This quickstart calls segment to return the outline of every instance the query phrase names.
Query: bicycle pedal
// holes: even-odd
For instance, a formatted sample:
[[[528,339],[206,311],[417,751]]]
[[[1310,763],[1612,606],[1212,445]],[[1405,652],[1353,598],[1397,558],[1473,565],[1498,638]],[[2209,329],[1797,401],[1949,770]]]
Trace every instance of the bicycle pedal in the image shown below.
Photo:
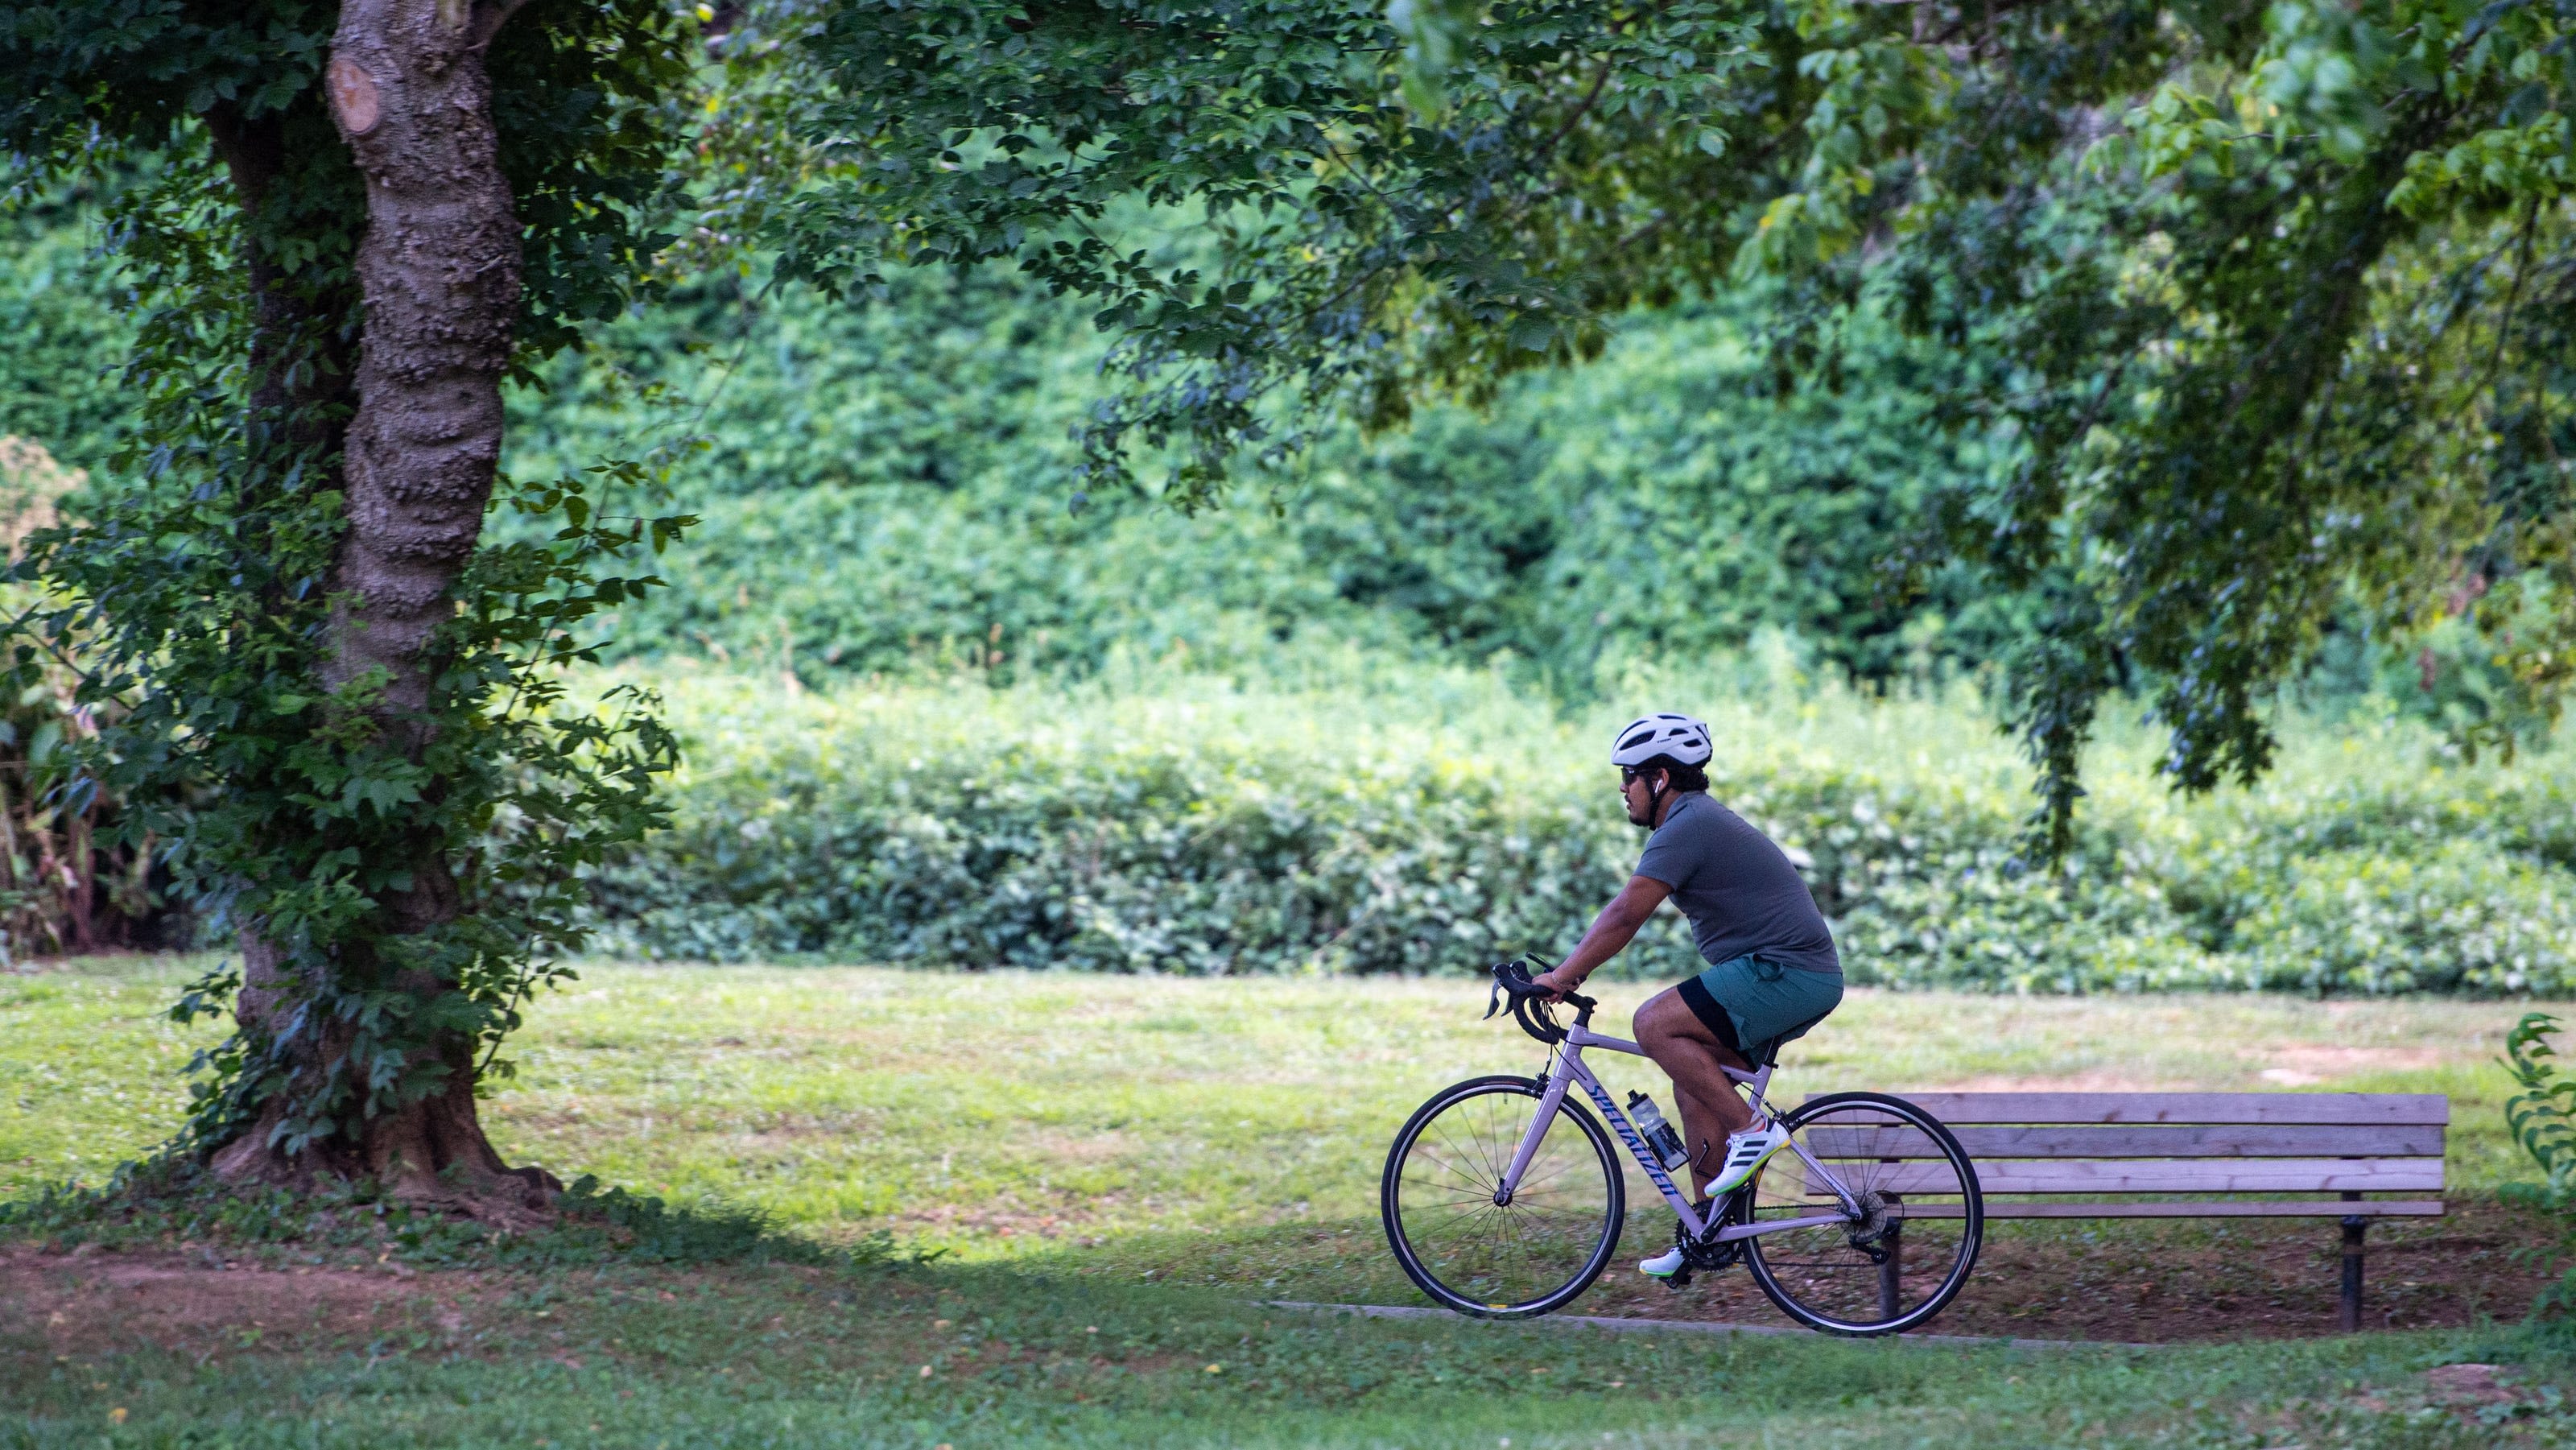
[[[1693,1277],[1693,1270],[1686,1265],[1668,1276],[1661,1277],[1668,1290],[1679,1290],[1689,1287]]]

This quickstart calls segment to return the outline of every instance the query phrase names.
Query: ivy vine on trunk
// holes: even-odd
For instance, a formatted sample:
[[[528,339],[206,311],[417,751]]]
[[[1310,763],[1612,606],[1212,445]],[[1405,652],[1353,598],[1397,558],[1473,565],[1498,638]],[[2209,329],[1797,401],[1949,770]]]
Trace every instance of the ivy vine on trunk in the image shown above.
[[[365,0],[71,5],[0,15],[0,129],[25,187],[77,170],[111,195],[113,254],[150,304],[127,381],[147,420],[67,525],[36,534],[18,571],[43,597],[17,624],[16,670],[75,665],[83,701],[110,705],[70,794],[114,792],[127,830],[160,841],[172,880],[241,951],[185,995],[176,1016],[230,1012],[236,1030],[208,1055],[184,1150],[231,1179],[292,1184],[371,1176],[390,1192],[510,1223],[544,1211],[556,1182],[540,1168],[506,1169],[479,1125],[475,1096],[530,993],[561,977],[580,872],[657,821],[651,783],[674,756],[645,696],[570,701],[561,667],[587,657],[583,620],[659,582],[639,567],[691,521],[643,513],[653,470],[628,460],[533,484],[499,478],[504,377],[622,303],[647,275],[690,67],[690,21],[650,0]],[[486,516],[503,509],[555,524],[486,536]]]

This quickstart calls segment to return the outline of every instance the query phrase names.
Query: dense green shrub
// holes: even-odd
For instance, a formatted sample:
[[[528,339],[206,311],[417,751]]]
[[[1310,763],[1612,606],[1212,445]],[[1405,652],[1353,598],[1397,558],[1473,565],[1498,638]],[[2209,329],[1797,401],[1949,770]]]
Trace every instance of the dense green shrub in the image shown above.
[[[1633,866],[1640,835],[1619,814],[1598,746],[1618,711],[1569,718],[1512,695],[1491,675],[1410,669],[1364,684],[1248,688],[1214,677],[1133,675],[1078,690],[894,687],[792,695],[767,682],[678,672],[663,680],[691,756],[673,791],[678,824],[593,884],[602,952],[687,960],[819,959],[1177,972],[1471,970],[1510,952],[1563,950]],[[1701,702],[1721,735],[1717,793],[1791,849],[1836,928],[1849,972],[1861,982],[2023,992],[2275,987],[2323,993],[2576,991],[2576,895],[2568,890],[2564,763],[2553,754],[2462,768],[2408,727],[2308,739],[2261,789],[2181,803],[2144,772],[2148,741],[2108,746],[2078,853],[2062,875],[2022,871],[2013,851],[2029,806],[2024,770],[1969,697],[1878,699],[1787,678],[1779,665],[1626,686],[1638,700]],[[1651,925],[1624,963],[1645,975],[1675,976],[1696,960],[1677,921]]]
[[[77,193],[16,199],[0,191],[0,334],[10,345],[0,357],[0,435],[32,439],[68,468],[95,469],[108,459],[136,401],[121,385],[120,375],[134,344],[132,289],[104,263],[103,227]]]
[[[2565,872],[2461,840],[2411,860],[2368,850],[2337,851],[2299,864],[2237,925],[2236,942],[2262,986],[2378,994],[2413,991],[2548,992],[2576,982],[2576,895]]]
[[[1429,405],[1404,429],[1372,438],[1336,431],[1282,474],[1249,476],[1235,508],[1185,518],[1148,499],[1082,495],[1069,431],[1102,396],[1102,341],[1082,307],[1005,273],[898,272],[881,295],[835,304],[722,272],[700,276],[609,324],[513,394],[508,471],[543,478],[695,440],[673,477],[677,506],[704,520],[659,569],[672,582],[597,621],[612,657],[692,658],[820,683],[977,673],[993,684],[1093,675],[1122,652],[1220,670],[1265,661],[1282,643],[1355,642],[1420,661],[1509,661],[1561,699],[1586,700],[1629,659],[1736,649],[1766,628],[1793,631],[1824,661],[1866,681],[1920,679],[1993,661],[2018,630],[2025,603],[1959,569],[1910,569],[1934,500],[1993,466],[1981,434],[1944,430],[1932,416],[1938,354],[1863,322],[1827,371],[1781,375],[1752,344],[1771,302],[1753,293],[1628,317],[1596,363],[1511,380],[1488,412]],[[0,434],[25,434],[76,466],[100,462],[132,405],[115,374],[131,343],[116,281],[90,258],[95,222],[68,196],[0,213],[0,320],[23,345],[0,360]],[[2330,640],[2308,691],[2321,705],[2388,695],[2461,732],[2541,729],[2474,631],[2457,622],[2401,649],[2348,632]],[[536,526],[501,514],[494,530]]]
[[[1838,387],[1781,387],[1739,325],[1744,303],[1635,317],[1596,366],[1514,382],[1489,414],[1431,406],[1408,429],[1369,439],[1341,430],[1282,475],[1247,478],[1240,507],[1186,519],[1147,499],[1081,496],[1070,430],[1103,394],[1100,342],[1083,309],[1005,275],[899,274],[879,301],[832,307],[793,287],[765,293],[712,277],[607,329],[593,353],[554,365],[548,392],[518,395],[512,467],[543,474],[633,449],[655,414],[628,405],[640,385],[706,405],[672,421],[706,440],[677,481],[702,524],[665,568],[676,586],[622,612],[615,648],[631,657],[681,654],[797,670],[806,681],[975,666],[999,680],[1097,670],[1118,647],[1226,659],[1236,644],[1313,629],[1480,660],[1501,649],[1585,687],[1603,653],[1739,646],[1763,626],[1796,629],[1833,661],[1872,678],[1988,649],[2004,620],[1960,577],[1905,581],[1885,568],[1919,530],[1924,499],[1984,459],[1930,420],[1923,349],[1864,331]]]

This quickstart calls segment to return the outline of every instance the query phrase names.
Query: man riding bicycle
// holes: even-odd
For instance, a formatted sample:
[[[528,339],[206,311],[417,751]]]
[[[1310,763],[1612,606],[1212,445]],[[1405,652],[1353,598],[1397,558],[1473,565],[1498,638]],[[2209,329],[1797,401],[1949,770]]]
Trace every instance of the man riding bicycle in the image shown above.
[[[1830,1014],[1844,993],[1839,959],[1822,914],[1785,854],[1755,827],[1709,797],[1704,767],[1714,754],[1706,724],[1687,716],[1663,712],[1634,721],[1616,735],[1612,754],[1629,820],[1651,832],[1635,874],[1599,915],[1569,958],[1533,981],[1556,1001],[1625,947],[1640,928],[1667,899],[1689,920],[1706,970],[1650,998],[1633,1017],[1637,1043],[1674,1082],[1694,1184],[1703,1202],[1738,1188],[1788,1139],[1774,1122],[1758,1123],[1721,1068],[1749,1071]],[[1678,1246],[1639,1265],[1648,1276],[1670,1277],[1684,1266]]]

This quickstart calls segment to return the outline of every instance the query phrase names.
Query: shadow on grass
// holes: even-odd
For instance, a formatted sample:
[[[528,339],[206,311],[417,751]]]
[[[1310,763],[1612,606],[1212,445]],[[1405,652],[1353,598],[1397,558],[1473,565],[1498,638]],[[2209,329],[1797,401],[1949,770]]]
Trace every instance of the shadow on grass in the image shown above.
[[[102,1188],[66,1183],[0,1206],[0,1247],[15,1242],[61,1254],[86,1245],[121,1251],[191,1251],[263,1261],[399,1263],[414,1268],[564,1268],[620,1262],[682,1266],[781,1264],[842,1267],[928,1261],[938,1254],[905,1253],[883,1232],[836,1245],[784,1230],[766,1210],[714,1200],[678,1206],[583,1176],[556,1198],[554,1221],[534,1230],[510,1232],[444,1210],[387,1198],[372,1180],[322,1185],[308,1192],[220,1183],[194,1162],[152,1159],[125,1166]]]
[[[2386,1450],[2470,1450],[2569,1443],[2565,1369],[2510,1332],[2370,1336],[2253,1346],[2056,1350],[1684,1334],[1609,1334],[1561,1326],[1453,1320],[1371,1321],[1269,1311],[1221,1293],[1049,1276],[1017,1261],[834,1272],[795,1269],[507,1275],[408,1291],[423,1301],[414,1333],[375,1331],[366,1351],[307,1343],[225,1343],[203,1358],[195,1341],[63,1358],[30,1355],[21,1376],[0,1373],[0,1408],[20,1416],[19,1440],[0,1422],[0,1446],[230,1444],[240,1449],[534,1443],[712,1447],[1359,1445],[1440,1447],[1760,1444],[1909,1447],[2338,1445]],[[2470,1360],[2502,1367],[2504,1391],[2471,1401],[2443,1400],[2426,1371]],[[277,1416],[282,1400],[312,1412]]]
[[[1986,1337],[2157,1343],[2319,1337],[2337,1333],[2341,1234],[2334,1220],[2284,1219],[1999,1221],[1989,1225],[1984,1255],[1964,1291],[1928,1332]],[[1232,1293],[1246,1300],[1421,1306],[1431,1302],[1401,1274],[1375,1218],[1322,1218],[1220,1231],[1126,1233],[1099,1243],[1028,1246],[997,1260],[1033,1272],[1095,1282],[1131,1282]],[[2464,1194],[2444,1218],[2385,1221],[2369,1230],[2364,1291],[2365,1322],[2372,1330],[2455,1329],[2522,1320],[2555,1270],[2525,1247],[2548,1242],[2549,1225],[2527,1212]],[[1685,1290],[1637,1274],[1635,1259],[1671,1240],[1672,1215],[1658,1205],[1634,1213],[1610,1267],[1568,1313],[1789,1327],[1743,1269],[1702,1276]]]

